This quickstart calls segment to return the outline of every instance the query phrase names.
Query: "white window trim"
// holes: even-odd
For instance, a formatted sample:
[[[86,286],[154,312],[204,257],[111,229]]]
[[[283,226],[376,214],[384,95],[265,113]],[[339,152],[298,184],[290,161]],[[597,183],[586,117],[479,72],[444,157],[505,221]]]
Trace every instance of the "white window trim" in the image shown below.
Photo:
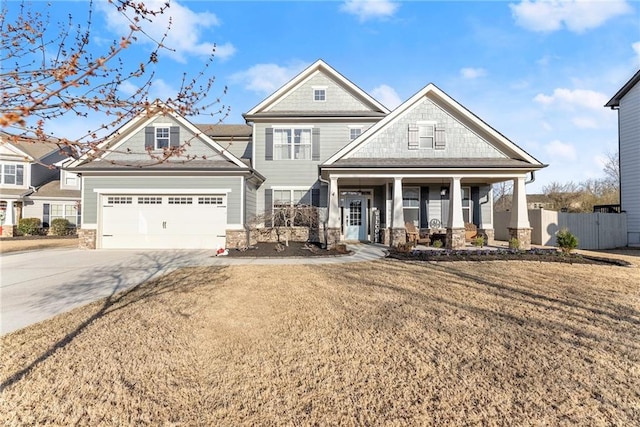
[[[110,194],[115,195],[142,195],[147,194],[178,195],[212,195],[227,194],[233,191],[230,189],[154,189],[143,189],[129,188],[125,189],[119,188],[108,189],[102,188],[96,188],[92,192],[106,195]]]
[[[420,228],[420,220],[421,198],[421,192],[419,186],[402,186],[402,196],[403,202],[402,206],[403,210],[403,222],[404,220],[404,211],[408,209],[413,210],[417,210],[418,214],[417,216],[418,222],[417,228]],[[405,206],[404,201],[405,200],[404,193],[405,190],[417,190],[417,199],[418,201],[417,206]]]
[[[277,125],[271,126],[274,132],[273,141],[273,159],[278,161],[297,160],[312,160],[313,154],[313,125],[305,125],[302,124],[298,125]],[[309,146],[309,158],[294,158],[295,138],[295,130],[310,130],[310,135],[309,144],[301,144],[298,146]],[[276,143],[275,130],[291,130],[291,144],[285,144],[289,146],[289,158],[280,158],[281,148],[284,144]]]
[[[349,135],[349,140],[352,141],[358,138],[363,132],[363,126],[348,125]],[[359,129],[360,132],[359,133],[354,139],[351,134],[351,131],[355,129]]]
[[[171,146],[171,126],[158,126],[154,125],[154,150],[162,150]],[[166,138],[161,138],[162,140],[166,139],[166,147],[159,147],[158,144],[158,133],[159,129],[166,129],[167,133]]]
[[[31,171],[26,167],[30,165],[18,162],[8,162],[2,161],[0,164],[0,184],[4,186],[18,187],[21,188],[29,186],[28,178]],[[14,181],[17,181],[17,170],[20,165],[22,168],[23,174],[22,178],[23,182],[22,184],[12,183],[5,183],[5,166],[15,166],[15,171],[13,175],[14,177]]]
[[[49,224],[50,226],[54,219],[61,218],[68,220],[68,217],[72,217],[75,219],[69,223],[74,226],[78,226],[78,207],[75,202],[71,203],[66,203],[62,202],[60,203],[49,203]],[[62,206],[62,216],[53,216],[53,206]],[[71,207],[75,209],[75,213],[72,215],[66,215],[67,207]]]
[[[462,197],[461,205],[463,200],[464,202],[464,197],[465,191],[468,191],[469,198],[468,196],[469,205],[465,207],[466,206],[462,205],[463,215],[464,218],[464,211],[466,210],[469,212],[468,215],[469,222],[472,223],[473,221],[473,213],[471,209],[472,201],[471,186],[462,186],[461,189],[461,199]]]
[[[419,121],[416,123],[419,129],[418,130],[418,149],[423,150],[431,150],[435,149],[436,130],[437,126],[437,121]],[[431,147],[423,147],[421,141],[421,132],[422,128],[427,126],[431,126],[433,130]]]
[[[326,102],[327,98],[327,92],[328,86],[312,86],[312,98],[314,102]],[[324,99],[316,99],[316,91],[323,91],[324,93]]]

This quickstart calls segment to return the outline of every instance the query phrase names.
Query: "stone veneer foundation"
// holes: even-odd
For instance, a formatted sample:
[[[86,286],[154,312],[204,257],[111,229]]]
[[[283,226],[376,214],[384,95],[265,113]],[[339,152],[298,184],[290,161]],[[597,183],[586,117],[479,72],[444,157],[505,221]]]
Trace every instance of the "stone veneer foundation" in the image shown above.
[[[446,240],[445,247],[448,249],[460,249],[465,247],[465,228],[447,228],[446,233]]]
[[[398,245],[407,243],[406,233],[406,229],[404,228],[393,228],[395,229],[391,229],[391,241],[389,246],[398,246]]]
[[[495,233],[494,229],[478,229],[478,234],[485,237],[485,245],[493,245],[495,242]]]
[[[520,244],[520,249],[527,250],[531,249],[531,240],[532,228],[509,228],[510,239],[517,238]]]
[[[83,229],[81,228],[77,230],[78,238],[78,247],[81,249],[96,249],[96,229]]]
[[[2,229],[1,237],[14,237],[18,235],[17,230],[17,226],[13,225],[4,225],[3,224]]]

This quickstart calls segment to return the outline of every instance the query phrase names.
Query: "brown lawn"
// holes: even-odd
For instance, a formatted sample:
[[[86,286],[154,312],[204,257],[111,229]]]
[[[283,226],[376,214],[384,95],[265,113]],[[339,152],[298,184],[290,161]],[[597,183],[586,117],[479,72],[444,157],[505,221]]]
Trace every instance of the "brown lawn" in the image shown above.
[[[638,268],[523,262],[413,264],[383,259],[372,263],[316,266],[254,266],[182,269],[138,288],[9,335],[2,337],[0,420],[1,425],[459,425],[638,425],[640,421],[640,272]]]
[[[0,239],[0,253],[8,253],[12,252],[25,251],[56,248],[63,247],[78,247],[78,239],[74,237],[66,237],[62,238],[41,238],[23,239],[25,238],[14,239],[6,238]]]

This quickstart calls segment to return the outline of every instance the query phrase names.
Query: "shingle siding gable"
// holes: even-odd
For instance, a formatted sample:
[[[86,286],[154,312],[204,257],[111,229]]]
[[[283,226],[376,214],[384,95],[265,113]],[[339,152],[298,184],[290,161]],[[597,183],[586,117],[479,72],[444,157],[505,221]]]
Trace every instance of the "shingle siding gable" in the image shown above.
[[[501,158],[506,156],[458,120],[451,114],[430,99],[425,97],[418,103],[395,121],[381,129],[350,156],[354,158],[421,158],[425,157],[442,158]],[[431,149],[417,149],[409,147],[408,132],[409,127],[425,121],[436,123],[436,130],[444,133],[443,137],[446,142],[444,148],[438,147]]]
[[[373,111],[368,106],[343,87],[323,73],[318,73],[302,84],[287,94],[280,100],[272,106],[266,111],[271,112],[300,111],[301,112],[316,111],[322,112],[339,111]],[[314,87],[326,87],[326,101],[314,101],[313,94]]]

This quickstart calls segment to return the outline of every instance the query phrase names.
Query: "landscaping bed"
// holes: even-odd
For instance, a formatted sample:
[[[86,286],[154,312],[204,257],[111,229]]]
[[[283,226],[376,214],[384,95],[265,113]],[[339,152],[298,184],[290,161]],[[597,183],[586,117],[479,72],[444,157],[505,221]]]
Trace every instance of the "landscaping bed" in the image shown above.
[[[245,249],[228,249],[228,256],[236,258],[244,257],[245,258],[275,258],[298,257],[314,257],[341,256],[351,254],[345,249],[323,249],[319,243],[297,242],[290,241],[288,246],[279,243],[271,242],[260,242],[255,245]]]
[[[458,261],[497,261],[502,260],[549,262],[576,264],[610,265],[623,266],[631,266],[632,264],[624,260],[619,259],[593,256],[574,253],[564,253],[555,249],[534,249],[528,250],[502,249],[451,250],[420,250],[402,251],[391,249],[386,257],[400,260],[423,261],[443,261],[447,262]]]

